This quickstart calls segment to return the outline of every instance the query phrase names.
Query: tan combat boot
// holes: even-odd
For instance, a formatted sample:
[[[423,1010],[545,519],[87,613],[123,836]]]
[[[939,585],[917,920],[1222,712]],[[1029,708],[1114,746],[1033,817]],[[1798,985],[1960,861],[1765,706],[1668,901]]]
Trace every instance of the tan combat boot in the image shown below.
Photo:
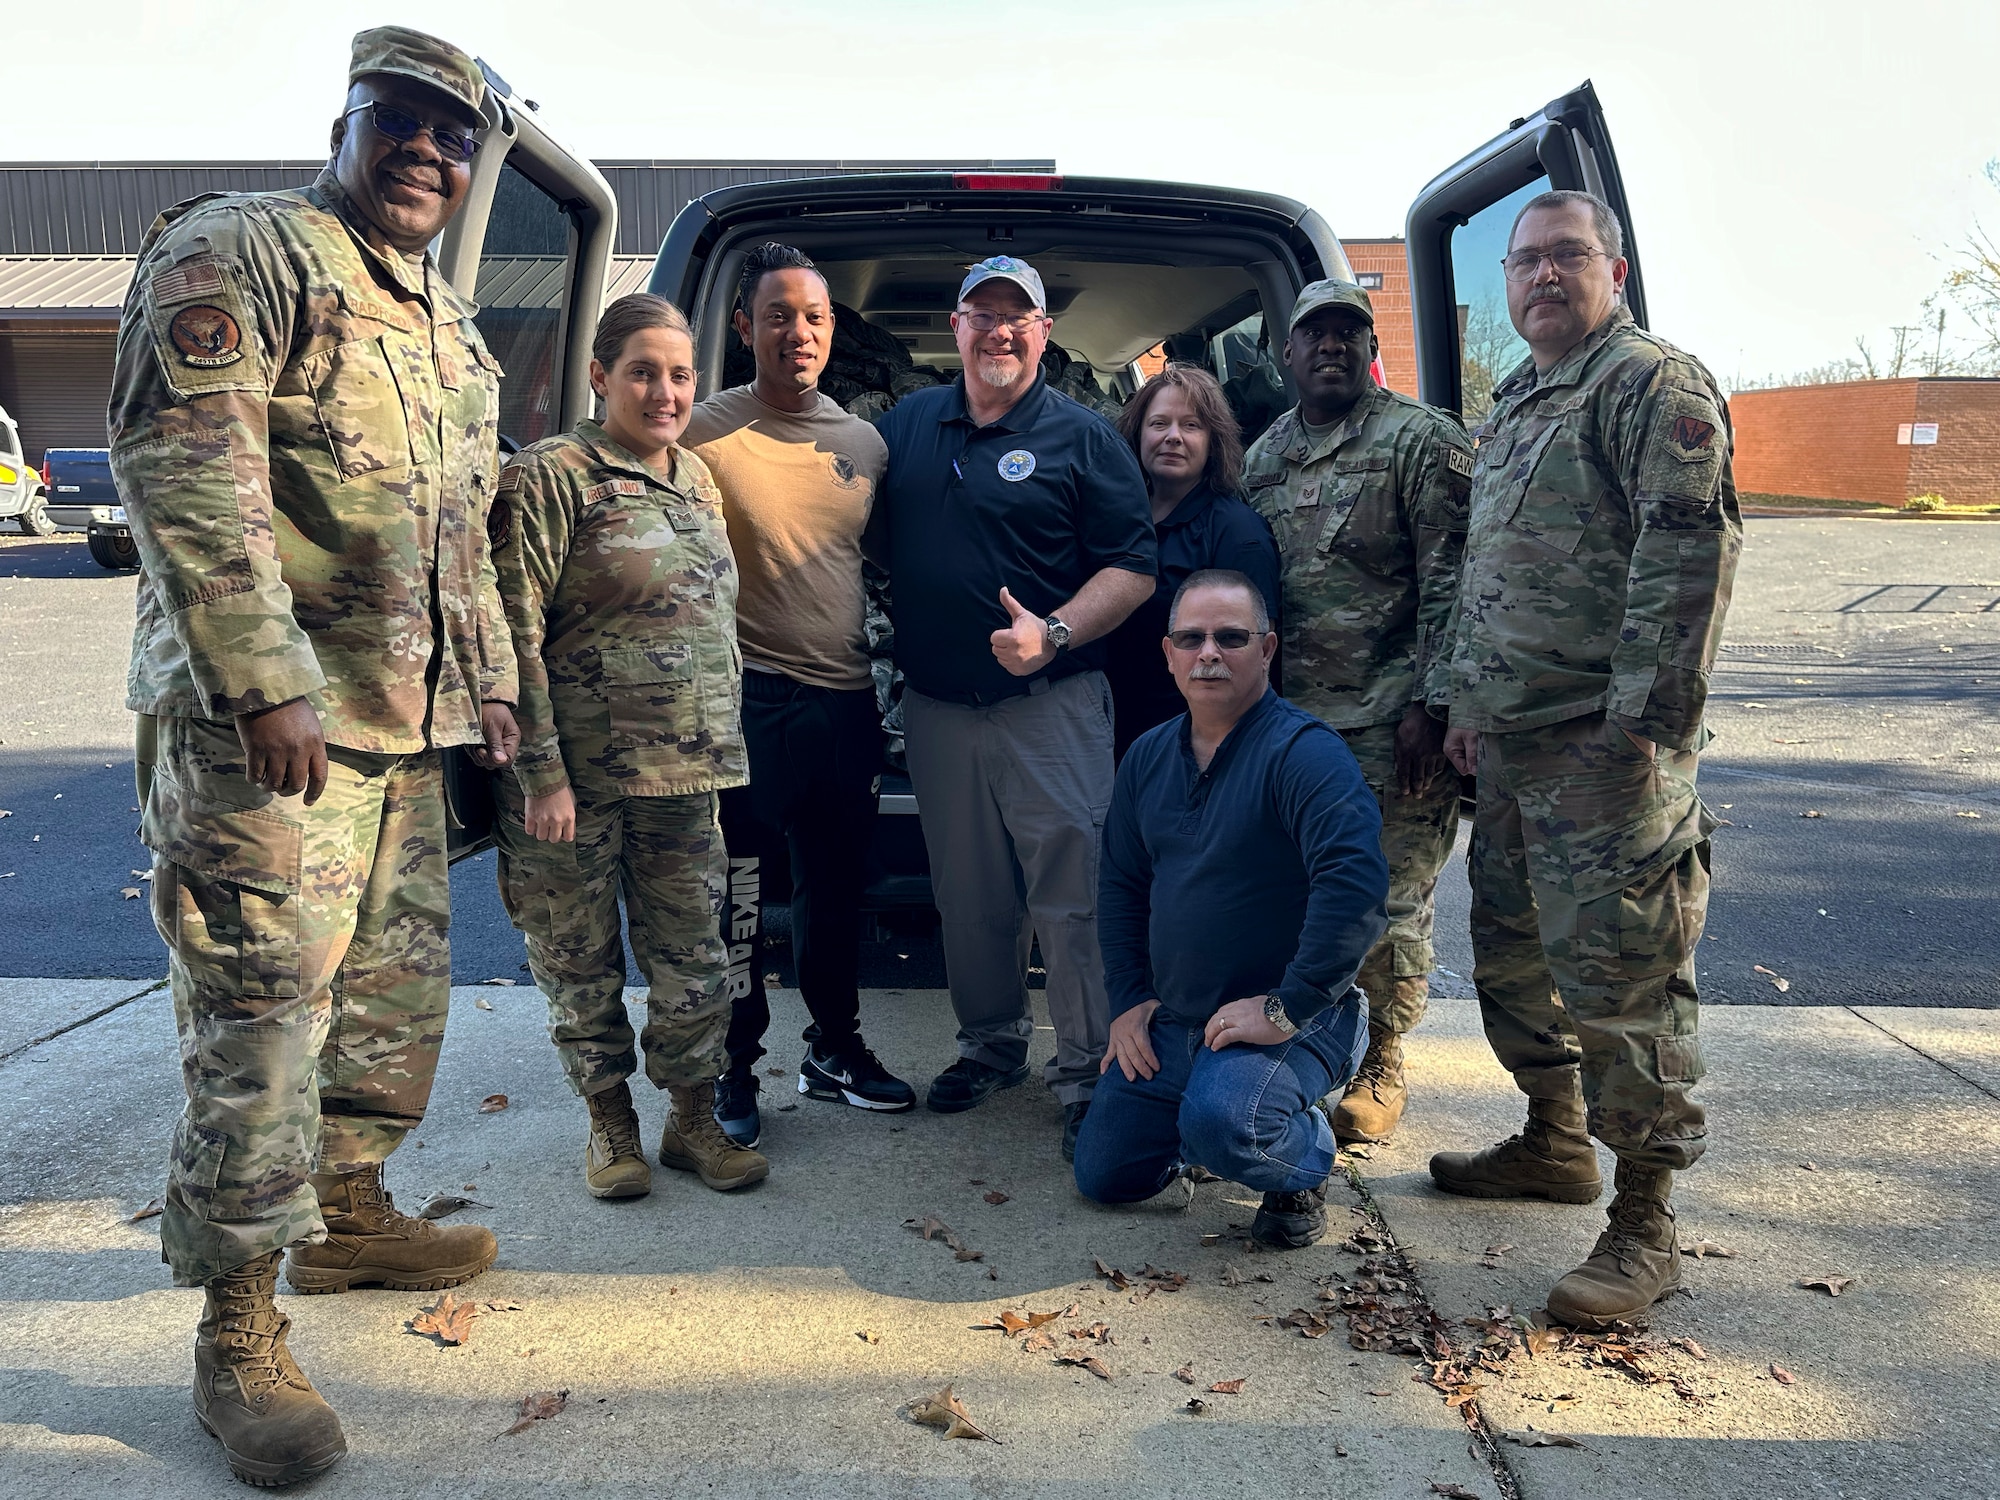
[[[1680,1284],[1676,1221],[1668,1201],[1672,1184],[1672,1171],[1634,1167],[1620,1161],[1615,1174],[1616,1193],[1608,1210],[1609,1226],[1584,1264],[1561,1278],[1547,1299],[1551,1317],[1574,1328],[1599,1329],[1635,1317]]]
[[[285,1273],[290,1284],[300,1292],[343,1292],[356,1286],[375,1285],[398,1290],[434,1290],[459,1285],[486,1270],[497,1256],[497,1240],[491,1231],[477,1224],[444,1224],[398,1213],[383,1182],[380,1163],[341,1173],[313,1174],[327,1231],[325,1243],[292,1247]]]
[[[1443,1152],[1432,1156],[1429,1169],[1437,1186],[1447,1192],[1483,1198],[1538,1198],[1563,1203],[1586,1204],[1599,1198],[1603,1184],[1579,1097],[1561,1101],[1530,1099],[1528,1122],[1521,1133],[1477,1153]]]
[[[1345,1142],[1383,1142],[1393,1133],[1404,1112],[1408,1099],[1401,1034],[1370,1024],[1370,1044],[1361,1065],[1338,1105],[1328,1114],[1336,1139]]]
[[[651,1177],[640,1140],[639,1123],[627,1083],[621,1079],[612,1087],[586,1097],[592,1122],[585,1157],[585,1179],[590,1194],[605,1199],[640,1197],[650,1193]]]
[[[770,1172],[766,1157],[731,1140],[713,1116],[715,1084],[710,1081],[692,1086],[675,1085],[670,1088],[671,1111],[660,1145],[659,1159],[663,1165],[697,1173],[707,1186],[724,1192],[763,1180]]]
[[[233,1473],[242,1481],[259,1486],[281,1486],[314,1477],[335,1465],[348,1451],[338,1417],[298,1368],[285,1343],[290,1320],[275,1307],[274,1294],[281,1253],[274,1251],[208,1283],[195,1348],[194,1407],[202,1427],[221,1442]]]

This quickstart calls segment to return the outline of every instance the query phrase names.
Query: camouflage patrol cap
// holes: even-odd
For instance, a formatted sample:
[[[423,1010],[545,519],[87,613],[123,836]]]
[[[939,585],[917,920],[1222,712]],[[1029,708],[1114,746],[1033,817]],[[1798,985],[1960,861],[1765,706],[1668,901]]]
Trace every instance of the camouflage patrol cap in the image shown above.
[[[1302,290],[1294,304],[1288,327],[1295,327],[1308,316],[1319,309],[1336,306],[1348,308],[1358,313],[1372,328],[1374,324],[1372,305],[1366,291],[1356,283],[1335,279],[1323,279],[1309,284]]]
[[[466,53],[446,41],[406,27],[381,26],[358,33],[353,39],[349,78],[350,85],[367,75],[386,74],[412,78],[449,97],[478,118],[486,86],[480,66]]]

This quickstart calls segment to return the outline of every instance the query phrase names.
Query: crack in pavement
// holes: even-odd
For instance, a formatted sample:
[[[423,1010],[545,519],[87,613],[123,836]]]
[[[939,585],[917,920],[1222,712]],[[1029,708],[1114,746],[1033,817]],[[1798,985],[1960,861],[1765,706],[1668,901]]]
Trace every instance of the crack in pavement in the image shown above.
[[[2000,1094],[1991,1088],[1874,1020],[1853,1006],[1842,1006],[1849,1013],[1943,1070],[1953,1075],[1988,1097],[2000,1102]]]
[[[168,979],[162,978],[136,992],[86,1015],[18,1045],[0,1055],[0,1065],[22,1055],[36,1047],[96,1021],[147,995],[157,992],[168,985]]]

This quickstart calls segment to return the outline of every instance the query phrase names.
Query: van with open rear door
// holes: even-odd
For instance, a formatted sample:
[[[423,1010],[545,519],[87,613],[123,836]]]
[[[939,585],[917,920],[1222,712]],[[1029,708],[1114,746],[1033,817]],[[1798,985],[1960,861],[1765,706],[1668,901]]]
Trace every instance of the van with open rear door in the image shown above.
[[[1205,364],[1222,383],[1251,437],[1295,400],[1277,353],[1296,293],[1311,280],[1352,275],[1335,231],[1315,208],[1285,197],[1233,188],[1007,171],[894,173],[729,186],[689,203],[670,224],[647,287],[680,305],[694,325],[702,396],[750,377],[729,322],[744,254],[767,239],[802,247],[824,271],[842,319],[826,389],[851,410],[877,416],[910,390],[957,377],[959,364],[949,322],[965,266],[1000,252],[1027,258],[1043,275],[1054,323],[1045,374],[1058,388],[1109,415],[1143,383],[1148,352]],[[603,292],[616,209],[601,176],[558,146],[496,77],[493,127],[509,150],[480,153],[472,202],[446,238],[446,274],[483,304],[478,322],[504,368],[502,432],[517,445],[563,429],[588,409],[588,346]],[[1636,320],[1645,324],[1643,284],[1622,182],[1594,89],[1587,83],[1509,126],[1427,185],[1410,209],[1407,230],[1421,397],[1479,424],[1498,382],[1526,353],[1507,320],[1501,262],[1513,216],[1525,199],[1550,188],[1583,188],[1606,198],[1625,224],[1631,270],[1626,295]],[[931,895],[916,809],[893,732],[888,734],[868,904],[880,914],[927,913]],[[455,853],[483,842],[463,764],[453,776],[466,804]]]

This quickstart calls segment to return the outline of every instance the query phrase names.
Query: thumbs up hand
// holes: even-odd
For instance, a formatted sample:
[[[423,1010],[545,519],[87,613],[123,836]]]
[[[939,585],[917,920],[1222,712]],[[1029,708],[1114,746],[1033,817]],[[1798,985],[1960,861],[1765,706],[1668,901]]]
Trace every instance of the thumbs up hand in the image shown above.
[[[1049,641],[1043,620],[1026,609],[1003,586],[998,597],[1009,618],[1009,625],[990,634],[991,647],[998,663],[1010,674],[1023,677],[1031,675],[1054,658],[1056,651]]]

